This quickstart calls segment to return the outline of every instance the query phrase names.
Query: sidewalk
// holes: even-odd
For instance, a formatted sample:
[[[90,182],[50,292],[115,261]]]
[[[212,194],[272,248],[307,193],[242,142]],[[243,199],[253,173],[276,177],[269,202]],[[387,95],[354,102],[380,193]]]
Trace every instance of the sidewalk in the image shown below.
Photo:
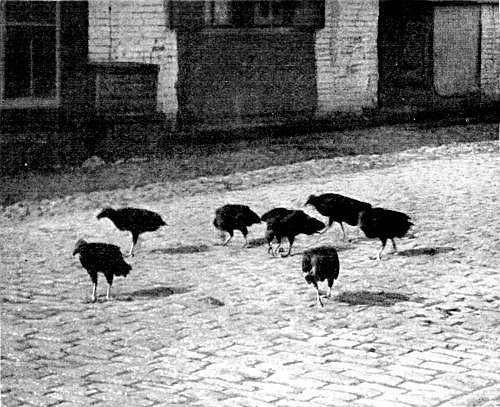
[[[500,229],[499,220],[500,160],[496,141],[422,148],[379,156],[352,156],[306,162],[236,174],[74,195],[51,201],[29,202],[4,210],[0,217],[0,267],[2,271],[2,403],[6,406],[95,406],[274,406],[495,407],[500,405],[500,273]],[[242,250],[243,239],[238,234],[228,247],[220,247],[211,223],[215,208],[227,202],[245,202],[259,214],[274,206],[302,207],[309,193],[337,192],[410,214],[416,224],[414,238],[399,240],[400,256],[388,255],[379,263],[368,258],[379,248],[379,241],[358,238],[352,243],[342,242],[338,226],[321,236],[299,236],[294,247],[296,255],[288,258],[269,258],[263,245]],[[95,217],[98,209],[107,204],[139,206],[158,211],[170,226],[144,236],[128,279],[115,279],[113,302],[104,302],[105,282],[100,278],[99,303],[90,303],[91,280],[71,253],[77,237],[112,242],[127,249],[130,237]],[[302,249],[321,244],[334,244],[338,249],[342,268],[332,296],[321,310],[315,307],[315,291],[304,282],[300,269]],[[264,225],[251,227],[250,239],[263,237]],[[356,228],[347,228],[350,236],[361,237]],[[304,209],[311,215],[324,219],[311,208]]]

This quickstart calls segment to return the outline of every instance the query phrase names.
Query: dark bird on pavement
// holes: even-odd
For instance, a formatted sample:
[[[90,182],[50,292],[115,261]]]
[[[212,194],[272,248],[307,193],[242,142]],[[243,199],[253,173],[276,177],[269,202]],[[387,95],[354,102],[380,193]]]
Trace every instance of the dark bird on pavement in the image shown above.
[[[108,283],[106,298],[109,301],[111,288],[114,276],[127,276],[132,268],[129,264],[125,262],[119,247],[111,244],[103,243],[87,243],[84,239],[79,239],[76,244],[72,255],[80,254],[80,261],[82,265],[87,271],[93,282],[92,301],[96,302],[96,294],[98,279],[98,271],[104,274]]]
[[[382,252],[386,245],[387,240],[391,239],[394,251],[397,252],[396,244],[394,240],[396,237],[400,238],[404,236],[413,224],[410,220],[410,216],[404,213],[392,210],[381,208],[373,208],[360,213],[358,225],[368,238],[378,238],[382,241],[382,246],[377,254],[377,259],[380,260]]]
[[[283,258],[291,254],[291,250],[296,236],[302,234],[311,235],[320,231],[325,228],[325,224],[322,222],[308,215],[304,212],[300,210],[293,210],[291,213],[274,222],[270,226],[268,223],[268,230],[266,233],[266,237],[269,247],[267,251],[276,256],[281,245],[281,241],[284,236],[289,240],[289,246],[287,254]],[[273,250],[271,244],[273,238],[276,238],[278,244],[274,251]]]
[[[119,230],[129,231],[132,235],[132,244],[128,256],[134,256],[134,249],[137,243],[140,234],[147,232],[151,232],[155,231],[161,227],[166,225],[159,214],[145,209],[131,208],[128,207],[119,209],[115,209],[107,207],[97,215],[97,219],[105,218],[109,218]]]
[[[293,212],[293,210],[282,207],[278,207],[272,209],[265,213],[261,216],[261,220],[267,223],[267,224],[271,224],[287,215],[288,215]]]
[[[329,298],[331,295],[331,289],[335,280],[338,278],[340,268],[338,255],[336,249],[331,246],[323,246],[307,250],[303,253],[302,266],[303,273],[306,273],[304,277],[308,284],[313,284],[316,290],[317,298],[317,305],[322,308],[323,304],[320,297],[318,285],[318,281],[322,281],[327,280],[328,287],[328,291],[325,298]]]
[[[265,238],[268,243],[268,253],[272,252],[272,245],[271,243],[274,237],[273,225],[284,217],[292,213],[293,210],[282,207],[278,207],[272,209],[265,213],[261,216],[261,220],[265,222],[267,226],[265,234]]]
[[[246,205],[232,204],[227,204],[215,210],[215,217],[213,221],[213,225],[222,232],[223,236],[225,231],[230,235],[224,240],[223,245],[226,245],[234,237],[234,230],[240,230],[244,237],[245,241],[245,248],[248,244],[247,236],[248,234],[248,227],[253,224],[257,224],[261,222],[261,218]]]
[[[340,224],[343,234],[343,239],[346,240],[346,234],[344,229],[343,222],[353,226],[357,225],[360,212],[372,208],[371,204],[341,195],[332,193],[327,193],[316,196],[311,194],[304,205],[312,205],[320,214],[329,218],[328,226],[322,233],[326,232],[335,221]]]

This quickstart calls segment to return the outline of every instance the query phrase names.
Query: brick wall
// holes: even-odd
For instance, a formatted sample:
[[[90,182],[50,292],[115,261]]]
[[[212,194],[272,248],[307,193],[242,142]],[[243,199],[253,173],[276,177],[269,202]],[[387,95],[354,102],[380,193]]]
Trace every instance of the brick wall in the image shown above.
[[[317,32],[316,43],[317,73],[318,103],[318,116],[326,116],[337,111],[359,111],[364,107],[376,107],[377,101],[378,68],[377,61],[378,0],[325,0],[325,28]]]
[[[500,101],[500,28],[498,20],[499,13],[499,9],[498,5],[488,4],[490,5],[482,5],[481,28],[482,33],[481,42],[482,49],[481,56],[481,80],[482,102]]]
[[[359,112],[364,108],[377,108],[378,76],[377,45],[379,0],[325,0],[325,27],[316,32],[315,47],[318,101],[317,106],[317,118],[332,116],[337,112]],[[168,28],[166,8],[169,2],[164,0],[89,0],[89,56],[92,61],[133,61],[159,64],[160,68],[158,90],[158,109],[174,119],[178,109],[175,83],[178,77],[177,34]],[[482,4],[482,31],[481,84],[484,101],[498,100],[500,96],[500,38],[498,22],[498,4]]]
[[[177,111],[177,100],[175,92],[175,82],[177,78],[177,44],[175,32],[169,30],[167,26],[167,13],[164,0],[89,0],[89,57],[91,61],[124,61],[150,63],[158,64],[160,68],[158,87],[158,106],[160,111],[174,117]]]

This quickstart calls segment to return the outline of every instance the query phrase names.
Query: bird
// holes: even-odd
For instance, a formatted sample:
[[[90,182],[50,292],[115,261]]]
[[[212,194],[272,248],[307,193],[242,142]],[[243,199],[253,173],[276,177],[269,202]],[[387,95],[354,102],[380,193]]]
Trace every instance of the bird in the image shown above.
[[[273,230],[273,225],[281,219],[286,216],[293,212],[293,210],[282,207],[278,207],[270,210],[262,215],[261,218],[262,221],[266,222],[267,226],[265,234],[265,238],[268,243],[268,253],[272,253],[272,245],[271,243],[274,237]]]
[[[392,240],[393,249],[397,254],[397,248],[394,239],[396,237],[400,238],[404,236],[414,224],[410,221],[411,217],[405,213],[377,207],[368,210],[362,211],[359,215],[358,225],[365,234],[367,238],[378,238],[382,241],[382,246],[377,254],[377,259],[380,260],[382,252],[386,245],[388,239]]]
[[[293,210],[282,207],[278,207],[270,210],[265,213],[261,216],[261,220],[267,223],[268,224],[280,219],[285,216],[293,212]]]
[[[226,231],[230,235],[224,240],[223,245],[227,245],[234,235],[234,230],[240,230],[244,237],[245,241],[244,247],[248,246],[247,234],[248,236],[248,227],[254,224],[257,224],[261,222],[260,217],[247,206],[239,204],[227,204],[216,209],[215,213],[215,217],[213,221],[213,225],[222,232],[222,236]]]
[[[312,205],[320,214],[329,218],[328,226],[322,233],[326,232],[335,221],[340,224],[343,234],[343,240],[346,240],[346,235],[343,223],[344,222],[352,226],[356,226],[359,218],[359,213],[364,210],[370,209],[373,206],[369,203],[360,201],[343,195],[331,193],[326,193],[319,195],[310,195],[304,205]]]
[[[277,253],[281,245],[281,241],[284,236],[289,240],[289,246],[287,254],[281,257],[286,257],[290,255],[293,244],[296,236],[302,234],[311,235],[320,231],[325,228],[325,224],[322,222],[308,215],[301,210],[293,210],[291,213],[276,221],[270,225],[268,223],[268,230],[266,234],[266,237],[269,247],[274,237],[279,242],[275,250],[267,249],[274,255]]]
[[[129,231],[132,235],[132,244],[128,253],[127,256],[134,256],[134,249],[137,243],[140,234],[157,230],[161,227],[166,225],[160,215],[152,211],[144,209],[126,207],[119,209],[114,209],[110,207],[106,207],[97,215],[97,219],[105,218],[109,218],[119,230]]]
[[[305,273],[304,278],[308,284],[313,284],[316,290],[317,298],[317,306],[323,307],[319,292],[318,281],[322,281],[327,280],[328,287],[328,291],[325,297],[328,298],[331,296],[331,289],[335,280],[338,278],[340,269],[339,258],[336,249],[331,246],[321,246],[304,251],[302,261],[302,271]]]
[[[98,271],[104,274],[108,283],[106,298],[109,301],[111,288],[114,276],[120,276],[127,277],[132,268],[124,259],[119,247],[115,245],[106,243],[89,243],[80,238],[76,243],[72,256],[79,254],[81,264],[87,271],[93,283],[92,300],[94,303],[96,300],[96,293],[98,281]]]

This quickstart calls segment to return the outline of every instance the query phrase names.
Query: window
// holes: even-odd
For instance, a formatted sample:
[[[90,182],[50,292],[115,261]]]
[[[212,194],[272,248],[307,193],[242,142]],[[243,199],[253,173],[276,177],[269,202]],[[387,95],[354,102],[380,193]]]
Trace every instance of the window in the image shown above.
[[[290,27],[294,25],[294,17],[299,5],[299,1],[234,1],[224,4],[217,1],[208,2],[209,6],[208,14],[206,20],[207,25],[212,26],[229,26],[237,28],[250,27]]]
[[[186,1],[178,0],[173,2],[170,18],[172,28],[187,30],[206,28],[275,28],[285,27],[306,28],[324,28],[324,0],[255,0],[251,1],[235,0],[226,0]]]
[[[4,103],[14,102],[27,103],[39,101],[55,101],[58,95],[59,65],[57,50],[59,31],[58,23],[59,3],[54,1],[8,1],[4,2],[0,11],[0,16],[2,31],[0,51],[3,55],[3,63],[0,67],[3,71],[0,77],[0,100]]]

